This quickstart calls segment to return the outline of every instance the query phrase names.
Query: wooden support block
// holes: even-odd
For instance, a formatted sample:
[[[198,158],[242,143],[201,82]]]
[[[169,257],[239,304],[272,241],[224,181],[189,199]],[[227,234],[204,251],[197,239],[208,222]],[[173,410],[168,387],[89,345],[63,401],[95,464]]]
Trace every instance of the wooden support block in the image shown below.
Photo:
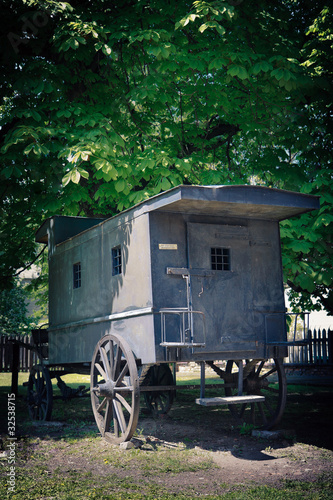
[[[225,397],[203,398],[196,398],[196,404],[207,406],[214,406],[227,404],[228,405],[232,404],[253,403],[264,402],[265,398],[264,396],[250,395],[244,396],[237,396]]]

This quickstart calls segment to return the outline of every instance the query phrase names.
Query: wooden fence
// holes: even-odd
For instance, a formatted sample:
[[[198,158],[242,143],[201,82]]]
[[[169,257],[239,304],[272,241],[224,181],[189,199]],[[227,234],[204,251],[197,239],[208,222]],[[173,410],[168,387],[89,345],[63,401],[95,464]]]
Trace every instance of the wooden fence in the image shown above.
[[[12,372],[12,365],[14,349],[14,344],[11,340],[17,340],[26,344],[32,344],[32,337],[27,335],[22,335],[10,336],[2,335],[0,338],[0,372]],[[22,372],[28,372],[32,366],[38,362],[38,358],[36,353],[20,345],[19,348],[19,365],[18,369]]]
[[[305,345],[293,346],[289,346],[289,356],[285,361],[290,364],[301,365],[322,365],[333,364],[333,348],[332,344],[333,340],[333,331],[322,329],[308,330],[308,343]]]
[[[333,365],[333,331],[322,329],[308,331],[308,343],[305,345],[293,346],[289,346],[289,357],[285,360],[286,364],[299,365]],[[4,335],[0,337],[0,372],[12,372],[12,366],[14,344],[11,339],[20,341],[26,344],[31,344],[32,340],[31,336],[18,335],[9,337]],[[28,372],[32,366],[39,362],[36,353],[19,345],[19,357],[18,370],[22,372]]]

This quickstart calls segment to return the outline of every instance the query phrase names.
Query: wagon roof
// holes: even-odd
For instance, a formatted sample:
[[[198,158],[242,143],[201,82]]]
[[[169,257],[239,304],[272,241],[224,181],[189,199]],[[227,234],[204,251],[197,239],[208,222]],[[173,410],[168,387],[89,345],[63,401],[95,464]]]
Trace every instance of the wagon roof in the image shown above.
[[[188,214],[198,214],[215,216],[251,218],[279,221],[319,208],[319,197],[295,192],[258,186],[243,185],[195,186],[180,185],[150,198],[121,213],[130,214],[135,217],[143,213],[154,211],[174,212]],[[56,216],[51,218],[53,220],[52,224],[58,226],[55,244],[65,240],[100,223],[104,223],[107,219],[98,219],[75,217]],[[48,239],[48,229],[50,222],[50,218],[42,224],[36,234],[36,241],[46,243]]]
[[[258,186],[243,185],[213,186],[188,186],[182,185],[155,196],[133,208],[143,207],[147,211],[163,211],[210,215],[274,220],[279,221],[319,208],[319,197],[295,192]]]

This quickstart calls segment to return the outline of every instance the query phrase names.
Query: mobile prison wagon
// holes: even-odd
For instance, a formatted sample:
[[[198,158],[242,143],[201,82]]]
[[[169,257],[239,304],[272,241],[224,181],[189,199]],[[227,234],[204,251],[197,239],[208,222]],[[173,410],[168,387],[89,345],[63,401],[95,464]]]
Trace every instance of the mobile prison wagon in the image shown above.
[[[49,244],[49,328],[39,333],[45,337],[36,344],[49,349],[39,365],[32,368],[28,385],[28,403],[31,415],[38,419],[50,419],[52,404],[52,379],[64,373],[91,373],[90,389],[93,412],[101,434],[112,443],[130,440],[137,427],[141,391],[144,395],[147,406],[158,411],[167,411],[172,403],[175,385],[169,364],[192,361],[201,363],[200,396],[195,401],[202,406],[226,404],[234,415],[246,420],[247,416],[255,425],[271,428],[280,420],[286,403],[286,380],[282,360],[287,354],[287,332],[279,232],[279,221],[319,208],[319,197],[256,186],[179,186],[149,199],[107,220],[87,218],[55,216],[45,221],[37,232],[36,241]],[[220,397],[205,398],[205,364],[211,367],[222,377]]]

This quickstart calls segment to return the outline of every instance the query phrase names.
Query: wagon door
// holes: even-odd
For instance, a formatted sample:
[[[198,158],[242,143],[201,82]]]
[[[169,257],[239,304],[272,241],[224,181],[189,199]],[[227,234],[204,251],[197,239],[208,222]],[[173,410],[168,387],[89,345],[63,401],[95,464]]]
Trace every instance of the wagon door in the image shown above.
[[[252,322],[252,315],[251,260],[249,250],[250,246],[248,230],[247,226],[188,223],[188,259],[191,281],[191,297],[193,310],[203,311],[206,318],[206,344],[205,353],[223,353],[224,358],[251,356],[255,352],[256,340]]]

